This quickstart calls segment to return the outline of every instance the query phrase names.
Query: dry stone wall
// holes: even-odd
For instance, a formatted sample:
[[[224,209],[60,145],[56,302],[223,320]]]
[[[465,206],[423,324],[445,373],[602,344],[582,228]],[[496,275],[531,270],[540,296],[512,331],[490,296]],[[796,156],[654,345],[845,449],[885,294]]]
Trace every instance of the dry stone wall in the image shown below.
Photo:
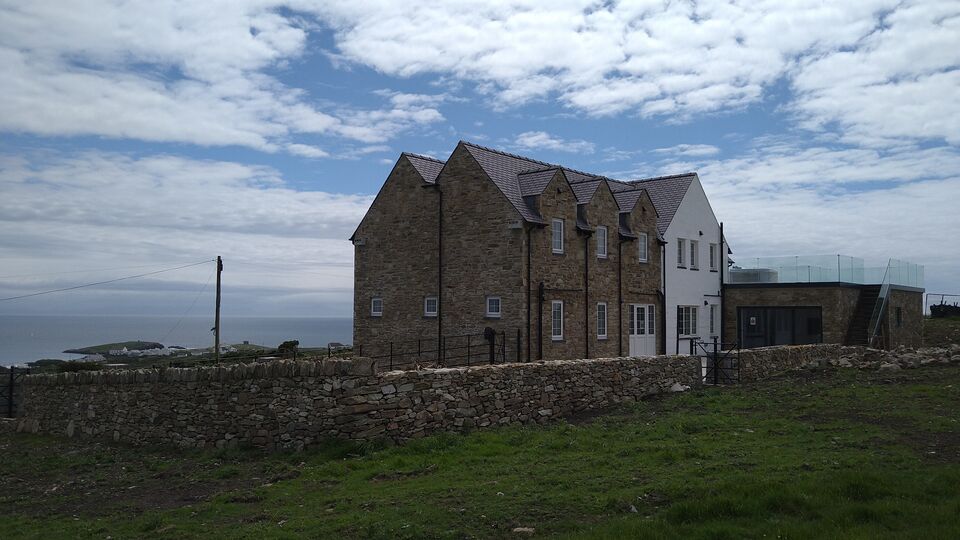
[[[22,407],[17,429],[24,431],[103,438],[136,445],[156,444],[198,448],[248,446],[268,448],[303,448],[325,438],[368,439],[383,437],[399,441],[445,431],[458,431],[509,424],[543,423],[584,410],[602,408],[700,384],[700,357],[660,356],[656,357],[553,361],[454,368],[379,372],[372,360],[285,361],[216,367],[30,375],[24,379]],[[745,379],[757,379],[813,363],[829,361],[837,356],[840,348],[829,344],[744,351],[742,368]]]

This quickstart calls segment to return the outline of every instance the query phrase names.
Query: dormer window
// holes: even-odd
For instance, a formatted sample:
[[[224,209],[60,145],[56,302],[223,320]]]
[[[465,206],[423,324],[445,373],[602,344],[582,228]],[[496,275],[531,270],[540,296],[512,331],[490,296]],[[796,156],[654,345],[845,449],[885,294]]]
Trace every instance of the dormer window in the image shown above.
[[[648,235],[645,233],[639,233],[638,238],[638,260],[641,262],[648,262]]]

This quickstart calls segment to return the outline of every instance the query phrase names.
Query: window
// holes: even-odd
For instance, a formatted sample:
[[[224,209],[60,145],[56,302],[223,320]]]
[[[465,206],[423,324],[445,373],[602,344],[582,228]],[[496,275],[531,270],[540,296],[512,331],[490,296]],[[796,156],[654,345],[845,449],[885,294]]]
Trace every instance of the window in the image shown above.
[[[678,334],[685,336],[693,336],[697,334],[697,306],[678,306]]]
[[[553,219],[551,228],[552,236],[552,252],[556,254],[560,254],[564,253],[564,221],[561,219]]]
[[[552,328],[551,337],[553,341],[559,341],[563,339],[563,301],[552,301]]]
[[[380,297],[373,297],[371,300],[371,316],[376,317],[382,316],[383,312],[383,299]]]
[[[424,300],[424,316],[429,317],[436,317],[438,312],[438,304],[437,297],[433,296],[427,296]]]
[[[501,298],[496,296],[490,296],[486,298],[486,317],[500,318],[501,314]]]
[[[712,243],[709,246],[709,267],[711,271],[718,271],[718,244]]]
[[[690,269],[697,270],[698,268],[698,259],[699,241],[694,240],[690,240],[690,256],[689,265]]]
[[[902,326],[902,308],[900,307],[896,307],[895,310],[895,315],[896,327],[899,327],[898,328]]]
[[[597,258],[607,258],[607,227],[603,226],[599,226],[597,229]]]
[[[597,304],[597,339],[607,339],[607,305],[604,301]]]
[[[638,236],[638,250],[639,254],[638,259],[641,262],[648,262],[648,237],[646,233],[640,233]]]
[[[718,309],[717,311],[718,306],[714,304],[710,304],[710,309],[709,332],[711,336],[716,335],[717,317]]]
[[[677,266],[681,268],[685,268],[685,249],[686,247],[684,239],[678,237],[677,242]]]

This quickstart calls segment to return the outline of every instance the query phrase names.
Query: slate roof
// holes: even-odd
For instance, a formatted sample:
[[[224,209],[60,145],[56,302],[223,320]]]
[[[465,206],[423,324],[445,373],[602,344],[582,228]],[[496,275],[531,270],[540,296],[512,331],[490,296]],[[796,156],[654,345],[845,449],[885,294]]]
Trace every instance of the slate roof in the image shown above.
[[[660,235],[664,235],[672,220],[693,179],[697,177],[696,173],[684,173],[686,174],[664,176],[623,182],[611,182],[611,188],[621,206],[632,198],[634,205],[639,194],[635,195],[628,190],[632,188],[641,187],[646,190],[658,212],[658,231]]]
[[[618,196],[614,193],[621,210],[628,211],[632,208],[644,187],[615,181],[599,175],[592,174],[470,143],[465,141],[460,141],[526,221],[537,223],[545,222],[527,202],[532,202],[534,196],[541,194],[557,170],[562,170],[568,181],[579,204],[585,204],[591,200],[600,184],[605,180],[609,182],[612,189],[618,182],[621,192],[633,192],[626,195]]]
[[[440,173],[445,163],[444,161],[434,158],[405,152],[402,155],[406,157],[426,182],[431,184],[435,183],[436,179]]]
[[[509,153],[468,142],[461,141],[465,148],[526,221],[536,223],[546,223],[534,208],[536,196],[540,195],[558,170],[563,172],[579,204],[589,203],[602,182],[607,182],[622,212],[627,212],[632,210],[643,191],[647,191],[658,214],[658,238],[663,236],[696,173],[691,173],[628,181],[620,181]],[[409,160],[427,183],[434,184],[446,162],[434,158],[406,152],[402,154]],[[621,234],[632,235],[629,230],[621,230]]]

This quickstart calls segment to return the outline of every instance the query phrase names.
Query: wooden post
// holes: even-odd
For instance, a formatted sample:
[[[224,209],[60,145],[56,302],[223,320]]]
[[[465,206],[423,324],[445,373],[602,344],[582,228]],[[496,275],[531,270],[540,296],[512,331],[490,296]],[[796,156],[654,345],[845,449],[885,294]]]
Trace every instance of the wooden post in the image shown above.
[[[214,328],[215,332],[215,362],[219,364],[220,358],[220,346],[221,326],[220,321],[221,299],[221,275],[223,268],[222,260],[220,256],[217,256],[216,302],[215,324]]]

